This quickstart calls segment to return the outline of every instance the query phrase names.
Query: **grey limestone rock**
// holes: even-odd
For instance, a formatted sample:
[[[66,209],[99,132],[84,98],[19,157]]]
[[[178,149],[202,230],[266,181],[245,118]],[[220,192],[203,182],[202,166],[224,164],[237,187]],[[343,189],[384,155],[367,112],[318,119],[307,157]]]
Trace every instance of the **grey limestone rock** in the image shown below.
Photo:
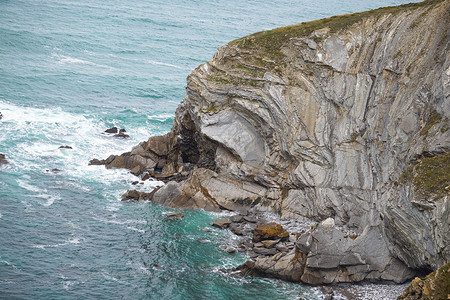
[[[177,109],[172,131],[165,136],[151,139],[136,146],[132,151],[106,160],[107,167],[124,167],[131,169],[138,165],[144,170],[154,168],[163,159],[162,166],[158,166],[161,178],[177,178],[153,194],[153,202],[173,207],[188,208],[267,211],[279,213],[283,219],[310,218],[321,224],[301,235],[296,247],[284,256],[276,255],[254,263],[257,272],[313,284],[359,281],[364,279],[400,282],[410,278],[415,270],[434,269],[450,259],[449,180],[444,174],[444,187],[430,193],[420,189],[414,180],[416,166],[427,157],[443,160],[440,168],[449,169],[450,129],[450,74],[449,1],[427,1],[407,6],[386,8],[364,15],[345,15],[345,22],[340,22],[340,17],[330,19],[327,27],[319,27],[320,22],[295,25],[285,32],[283,28],[255,34],[232,42],[218,49],[212,60],[196,68],[187,78],[186,96]]]

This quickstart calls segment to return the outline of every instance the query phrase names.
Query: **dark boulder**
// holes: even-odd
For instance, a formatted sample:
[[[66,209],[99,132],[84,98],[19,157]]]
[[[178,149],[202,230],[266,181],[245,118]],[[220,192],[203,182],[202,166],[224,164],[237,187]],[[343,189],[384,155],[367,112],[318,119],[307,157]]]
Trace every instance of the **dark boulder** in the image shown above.
[[[61,146],[57,149],[74,149],[70,146],[66,145],[62,146]]]
[[[147,172],[146,172],[142,174],[141,179],[143,181],[150,179],[150,174]]]
[[[141,167],[138,165],[137,165],[131,169],[130,172],[131,173],[136,176],[138,176],[141,172]]]
[[[167,212],[163,213],[164,216],[170,219],[181,219],[185,216],[182,213],[178,212]]]
[[[222,229],[228,228],[231,223],[232,222],[228,219],[224,218],[223,219],[219,219],[214,221],[210,223],[211,226],[216,227]]]
[[[149,193],[145,192],[140,192],[136,190],[127,190],[127,192],[122,195],[121,198],[122,201],[130,201],[151,200],[154,194],[158,189],[157,187],[156,189]]]
[[[114,135],[114,137],[121,138],[129,138],[129,135],[125,134],[124,132],[120,132],[120,133]]]
[[[140,196],[140,193],[138,191],[134,190],[129,190],[124,194],[122,195],[121,199],[124,200],[132,200],[136,201],[139,200]]]
[[[88,165],[105,165],[105,160],[103,159],[101,160],[97,159],[93,159],[89,161]]]
[[[119,132],[117,127],[113,126],[115,127],[108,128],[110,129],[105,130],[105,133],[112,133],[117,134]]]
[[[239,236],[243,236],[244,234],[240,228],[235,225],[231,225],[229,228],[230,231],[234,234]]]
[[[5,155],[0,153],[0,165],[2,164],[6,164],[9,162],[6,160],[6,156]]]
[[[234,215],[236,216],[231,216],[230,219],[233,223],[240,223],[244,221],[244,217],[240,215]]]

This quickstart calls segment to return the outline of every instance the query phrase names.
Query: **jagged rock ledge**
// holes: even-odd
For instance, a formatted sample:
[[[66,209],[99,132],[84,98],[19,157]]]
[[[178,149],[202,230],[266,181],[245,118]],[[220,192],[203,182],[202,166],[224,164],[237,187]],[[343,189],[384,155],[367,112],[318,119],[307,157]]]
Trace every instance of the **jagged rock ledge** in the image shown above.
[[[240,211],[250,209],[277,213],[282,219],[310,218],[318,224],[301,234],[295,242],[296,247],[289,258],[267,257],[265,261],[273,266],[262,270],[268,275],[280,277],[286,268],[299,269],[290,280],[314,284],[362,281],[366,280],[403,282],[421,272],[429,272],[449,261],[450,253],[449,197],[450,189],[450,133],[449,129],[450,95],[450,1],[430,0],[424,2],[335,17],[257,33],[232,42],[218,50],[211,61],[196,68],[188,77],[185,97],[177,109],[172,131],[164,136],[152,137],[136,146],[129,152],[91,163],[105,165],[109,168],[127,168],[137,176],[151,176],[168,183],[145,198],[157,203],[177,208]]]

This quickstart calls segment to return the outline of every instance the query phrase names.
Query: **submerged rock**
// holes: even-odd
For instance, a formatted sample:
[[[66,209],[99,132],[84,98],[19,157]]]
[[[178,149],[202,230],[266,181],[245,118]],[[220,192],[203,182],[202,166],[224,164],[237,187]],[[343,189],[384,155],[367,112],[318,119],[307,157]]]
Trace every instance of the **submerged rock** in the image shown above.
[[[93,159],[89,161],[88,165],[105,165],[106,161],[105,163],[105,160]]]
[[[114,126],[115,127],[111,127],[111,128],[105,130],[105,133],[118,133],[118,128]]]
[[[229,219],[225,218],[221,219],[219,219],[214,221],[210,223],[211,226],[216,227],[221,229],[225,229],[228,228],[231,223],[231,221]]]
[[[9,163],[8,162],[5,155],[1,153],[0,154],[0,165],[5,164]]]
[[[163,213],[164,216],[168,218],[175,219],[180,219],[184,218],[184,215],[182,213],[178,212],[167,212]]]
[[[114,135],[114,137],[121,138],[127,138],[131,137],[129,135],[124,133],[125,132],[119,132],[119,133]]]
[[[105,133],[114,134],[113,136],[119,138],[128,138],[129,136],[129,135],[124,133],[127,131],[123,128],[120,129],[115,126],[112,127],[104,131]]]
[[[156,189],[149,193],[145,192],[141,192],[136,190],[129,190],[121,196],[121,200],[124,201],[132,201],[145,200],[149,200],[151,199],[158,188],[156,188]]]

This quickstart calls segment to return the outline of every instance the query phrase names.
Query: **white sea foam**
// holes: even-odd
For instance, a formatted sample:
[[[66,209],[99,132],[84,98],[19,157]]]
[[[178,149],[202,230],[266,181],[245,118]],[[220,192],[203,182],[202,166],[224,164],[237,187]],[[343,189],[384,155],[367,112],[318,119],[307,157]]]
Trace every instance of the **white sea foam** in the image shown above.
[[[113,281],[121,284],[125,284],[128,285],[129,283],[125,281],[119,279],[109,274],[109,273],[105,271],[101,273],[105,279]]]
[[[55,201],[60,200],[61,200],[61,197],[57,195],[39,194],[40,195],[36,195],[36,197],[41,198],[47,200],[44,204],[42,205],[47,207],[52,205]]]
[[[43,249],[44,250],[47,248],[55,248],[64,246],[71,245],[71,244],[76,245],[81,243],[80,238],[78,238],[74,237],[76,238],[71,238],[66,241],[65,241],[62,243],[55,244],[37,245],[32,245],[33,248]]]
[[[32,185],[26,181],[18,179],[16,182],[17,182],[19,186],[25,189],[30,192],[31,192],[31,195],[37,198],[45,199],[46,201],[41,204],[45,206],[49,206],[51,205],[56,201],[61,199],[61,197],[57,194],[49,194],[48,190],[46,189],[40,188],[35,185]]]
[[[172,114],[164,113],[163,114],[155,115],[149,115],[146,117],[150,120],[154,120],[162,122],[166,121],[170,119],[173,119],[173,115]]]
[[[106,182],[128,181],[137,178],[123,170],[107,170],[103,167],[88,166],[88,161],[93,158],[103,158],[110,154],[119,154],[125,152],[140,141],[148,138],[151,134],[144,126],[130,131],[132,138],[118,142],[117,139],[105,136],[101,133],[107,128],[106,124],[88,119],[84,116],[65,112],[59,108],[45,109],[13,105],[0,100],[3,115],[2,124],[4,128],[0,134],[0,142],[12,135],[27,137],[32,139],[26,139],[21,143],[17,144],[16,149],[10,149],[14,154],[14,161],[22,162],[17,168],[29,170],[41,168],[41,172],[56,167],[64,166],[64,171],[70,176],[81,179],[91,178],[97,181]],[[63,145],[69,145],[74,149],[57,149]],[[38,134],[42,136],[38,139],[34,138]]]
[[[347,286],[339,286],[333,290],[335,290],[335,299],[350,299],[345,295],[352,295],[352,297],[363,300],[392,300],[397,299],[410,282],[403,284],[399,285],[391,284],[385,284],[365,283]]]
[[[85,65],[102,68],[113,70],[114,68],[110,66],[98,64],[87,60],[82,59],[64,55],[59,54],[55,53],[52,53],[51,56],[55,60],[57,64],[62,65],[70,65],[72,64]],[[89,53],[85,52],[86,53],[88,54]]]
[[[36,193],[41,193],[45,191],[46,190],[41,189],[36,186],[32,185],[28,183],[24,180],[17,179],[16,181],[20,187],[21,187],[31,192]]]
[[[130,219],[123,220],[115,219],[118,217],[115,215],[112,216],[113,219],[106,219],[102,217],[96,216],[94,215],[92,218],[103,223],[111,224],[124,225],[135,224],[139,224],[146,225],[147,223],[148,222],[144,220]]]
[[[141,233],[145,233],[146,231],[135,227],[129,226],[126,228],[133,231],[136,231]]]
[[[6,260],[0,260],[0,264],[1,263],[5,264],[11,267],[16,270],[18,270],[18,269],[15,265],[10,262]]]
[[[148,268],[144,267],[145,266],[140,266],[139,269],[139,271],[146,275],[151,275],[151,273]]]
[[[188,68],[183,68],[183,67],[168,63],[161,62],[152,60],[147,60],[148,63],[154,65],[158,65],[170,67],[178,69],[186,69]]]

